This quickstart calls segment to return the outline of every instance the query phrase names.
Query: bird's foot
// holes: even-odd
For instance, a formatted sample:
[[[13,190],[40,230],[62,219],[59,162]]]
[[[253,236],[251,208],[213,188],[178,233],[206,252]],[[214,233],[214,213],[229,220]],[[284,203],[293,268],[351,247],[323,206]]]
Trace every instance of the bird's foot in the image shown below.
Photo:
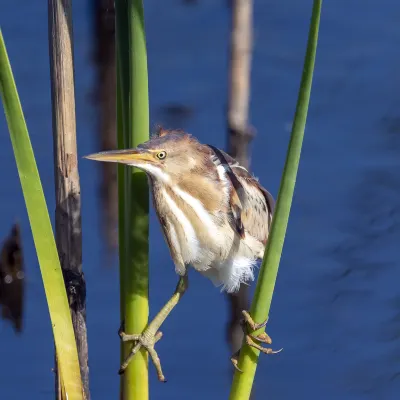
[[[160,360],[156,351],[154,347],[156,343],[160,340],[163,334],[160,330],[154,333],[150,330],[146,329],[140,334],[126,334],[124,331],[124,323],[122,323],[118,333],[120,337],[123,342],[133,342],[133,344],[130,353],[120,367],[119,374],[123,374],[131,360],[134,356],[142,347],[146,349],[152,360],[157,372],[158,379],[162,382],[167,382],[163,374]]]
[[[151,322],[141,334],[126,334],[124,331],[124,321],[121,325],[119,332],[119,334],[123,342],[128,342],[132,341],[133,343],[130,353],[121,366],[119,373],[122,375],[133,357],[142,347],[146,349],[150,356],[157,371],[158,379],[162,382],[167,382],[162,372],[160,360],[154,348],[155,344],[161,339],[162,334],[159,330],[160,327],[172,310],[177,304],[187,289],[188,285],[188,279],[187,274],[179,278],[179,281],[173,295],[167,302]]]
[[[263,347],[261,344],[263,343],[268,344],[272,344],[272,340],[267,333],[264,332],[257,335],[251,334],[247,332],[249,327],[252,331],[256,331],[266,326],[268,319],[262,323],[256,324],[248,312],[244,310],[242,313],[244,318],[241,323],[247,345],[256,349],[263,353],[268,354],[274,354],[278,353],[282,351],[282,349],[275,351],[270,348]],[[238,359],[240,352],[240,348],[237,352],[232,355],[231,360],[234,366],[239,372],[243,372],[238,366]]]

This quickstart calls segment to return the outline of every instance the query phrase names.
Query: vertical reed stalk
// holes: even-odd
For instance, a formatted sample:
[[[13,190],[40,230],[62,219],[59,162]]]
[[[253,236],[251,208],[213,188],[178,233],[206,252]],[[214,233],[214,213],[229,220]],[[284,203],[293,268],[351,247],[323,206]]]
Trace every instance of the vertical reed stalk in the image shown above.
[[[115,4],[116,52],[116,102],[117,108],[116,112],[117,118],[116,124],[117,130],[117,145],[119,149],[124,149],[128,147],[127,131],[128,119],[129,91],[129,52],[128,29],[127,6],[126,0],[116,0]],[[120,290],[120,318],[123,322],[125,318],[125,287],[127,264],[127,223],[126,219],[127,197],[128,191],[126,187],[127,174],[128,170],[127,166],[118,164],[117,168],[118,176],[118,226]],[[129,344],[121,342],[120,347],[120,362],[123,362],[129,351]],[[127,381],[124,375],[120,377],[120,399],[124,400],[124,385]]]
[[[147,325],[149,309],[148,302],[148,230],[149,194],[147,178],[144,172],[133,168],[125,169],[119,168],[119,216],[124,219],[124,226],[120,225],[120,245],[125,246],[120,249],[120,255],[121,303],[121,312],[124,316],[125,330],[128,334],[141,333]],[[135,147],[139,144],[149,139],[148,80],[147,73],[147,57],[144,24],[143,4],[141,0],[118,0],[116,4],[117,60],[117,84],[118,118],[123,120],[117,122],[118,130],[118,147]],[[124,400],[136,399],[141,400],[148,399],[148,358],[146,352],[143,348],[132,360],[122,378],[122,396]],[[123,356],[131,348],[131,343],[122,351]]]
[[[124,283],[125,279],[126,259],[125,226],[125,172],[126,166],[118,164],[117,169],[118,199],[118,227],[119,257],[120,289],[120,320],[123,321],[125,317],[125,292]],[[116,98],[117,134],[117,145],[120,150],[126,148],[124,135],[122,107],[123,105],[121,81],[118,66],[119,62],[119,58],[117,53],[116,70],[117,77],[116,92]],[[122,363],[127,355],[128,351],[128,347],[125,343],[121,341],[120,348],[120,363]],[[120,399],[123,400],[123,390],[124,376],[120,376]]]
[[[116,73],[115,8],[115,0],[100,0],[92,2],[93,21],[94,63],[96,70],[96,78],[94,100],[97,106],[98,114],[98,142],[101,151],[115,149],[117,145],[116,122]],[[118,208],[117,169],[113,163],[99,163],[100,179],[98,191],[100,199],[99,211],[101,222],[102,235],[107,245],[103,253],[106,257],[102,264],[109,265],[110,256],[118,246]]]
[[[299,163],[310,97],[318,38],[320,15],[322,0],[314,0],[307,50],[295,116],[288,151],[276,205],[276,209],[266,250],[257,284],[255,293],[250,312],[255,322],[261,322],[268,317],[285,237]],[[235,372],[229,400],[244,400],[249,398],[251,391],[257,366],[259,351],[244,344],[240,354],[238,366],[244,373]],[[256,334],[263,332],[264,328],[256,332]]]
[[[252,46],[252,30],[253,0],[232,0],[232,6],[231,39],[230,46],[229,84],[228,105],[227,125],[228,153],[240,163],[240,164],[249,170],[250,158],[249,144],[253,136],[250,127],[248,126]],[[231,352],[234,353],[239,349],[243,338],[243,333],[240,324],[243,309],[248,309],[248,286],[242,284],[238,293],[230,294],[227,295],[230,306],[231,316],[228,325],[228,337],[231,347]]]
[[[82,269],[82,244],[80,187],[77,156],[75,107],[74,88],[72,9],[71,0],[48,0],[49,45],[52,105],[55,185],[56,197],[55,227],[57,247],[66,286],[77,346],[82,380],[86,398],[90,399],[89,388],[88,350],[86,321],[86,287]]]
[[[7,53],[1,30],[0,31],[0,92],[8,125],[15,158],[28,215],[41,272],[50,315],[57,355],[62,390],[68,400],[80,400],[84,398],[76,344],[68,302],[61,268],[49,215],[33,151],[18,94]]]
[[[115,24],[116,28],[116,89],[117,120],[116,124],[117,130],[117,145],[119,149],[124,149],[128,147],[126,131],[129,99],[128,97],[129,93],[127,86],[129,81],[129,70],[125,67],[130,65],[128,56],[129,46],[127,38],[127,15],[126,0],[116,0],[115,6],[116,20]],[[125,210],[126,206],[125,192],[126,172],[128,167],[118,164],[118,209],[119,249],[120,275],[120,303],[121,321],[124,320],[125,314],[125,288],[124,290],[127,248],[125,240],[126,232]],[[121,341],[121,349],[127,346]],[[124,357],[124,352],[121,352],[121,363]]]
[[[232,0],[232,20],[230,54],[229,88],[228,105],[228,143],[229,153],[242,165],[247,169],[249,166],[249,154],[248,147],[253,136],[250,128],[248,124],[249,111],[250,83],[252,52],[252,29],[253,0]]]
[[[128,234],[129,245],[128,258],[128,266],[126,285],[126,312],[125,317],[127,333],[141,333],[147,325],[149,312],[148,297],[148,259],[149,245],[148,241],[149,227],[148,215],[149,211],[149,191],[146,174],[138,169],[130,168],[128,176],[129,206],[127,214],[129,223]],[[149,116],[148,93],[147,58],[144,22],[144,16],[142,0],[128,0],[129,31],[129,61],[130,77],[129,110],[129,130],[128,135],[129,147],[135,147],[139,144],[149,139]],[[127,370],[128,384],[125,388],[126,400],[137,399],[143,400],[148,398],[148,357],[145,349],[141,349],[140,353],[135,356]]]

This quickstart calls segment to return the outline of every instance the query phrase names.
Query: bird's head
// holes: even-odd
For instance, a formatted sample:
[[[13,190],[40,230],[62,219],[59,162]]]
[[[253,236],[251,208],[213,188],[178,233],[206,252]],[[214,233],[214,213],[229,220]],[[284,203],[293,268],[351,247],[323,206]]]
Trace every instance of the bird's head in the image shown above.
[[[165,181],[173,179],[176,180],[183,174],[196,169],[200,171],[207,161],[207,153],[202,145],[192,136],[181,131],[172,131],[159,129],[158,133],[148,141],[141,144],[137,147],[133,149],[106,151],[86,156],[85,158],[98,161],[120,163],[136,167],[144,171],[153,178]]]

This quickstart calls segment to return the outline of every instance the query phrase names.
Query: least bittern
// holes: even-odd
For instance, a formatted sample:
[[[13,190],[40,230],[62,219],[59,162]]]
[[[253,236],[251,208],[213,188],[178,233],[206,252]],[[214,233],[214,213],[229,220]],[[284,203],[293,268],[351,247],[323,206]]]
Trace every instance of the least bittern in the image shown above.
[[[210,145],[204,145],[191,135],[180,131],[171,131],[160,129],[157,135],[134,149],[101,152],[85,157],[93,160],[121,163],[139,168],[147,174],[151,187],[154,206],[174,263],[176,272],[180,277],[174,294],[143,333],[130,335],[120,330],[121,340],[134,342],[131,353],[121,366],[120,373],[125,370],[130,360],[142,345],[147,349],[157,370],[159,380],[165,381],[158,356],[154,348],[155,343],[161,338],[160,326],[188,288],[187,270],[190,265],[228,293],[238,291],[241,283],[246,283],[254,279],[253,270],[258,260],[262,259],[270,228],[274,205],[274,199],[246,169],[224,152]],[[267,354],[274,353],[271,349],[263,348],[260,343],[271,343],[271,339],[266,333],[256,336],[247,333],[245,323],[254,331],[264,326],[266,322],[256,325],[247,312],[243,310],[246,343]],[[231,359],[237,369],[237,353]]]

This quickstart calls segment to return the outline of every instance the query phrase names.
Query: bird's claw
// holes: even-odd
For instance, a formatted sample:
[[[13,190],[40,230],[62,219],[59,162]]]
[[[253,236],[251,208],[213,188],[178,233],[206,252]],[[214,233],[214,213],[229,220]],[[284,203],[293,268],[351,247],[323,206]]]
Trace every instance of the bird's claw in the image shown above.
[[[265,354],[276,354],[282,351],[282,349],[275,351],[270,348],[263,347],[260,343],[272,344],[272,340],[267,333],[263,332],[257,335],[252,334],[248,333],[248,327],[253,331],[258,330],[266,326],[268,319],[263,322],[258,324],[254,322],[254,321],[250,315],[247,311],[243,310],[242,313],[244,318],[241,322],[242,329],[245,335],[245,340],[247,345],[256,349]],[[232,355],[231,361],[236,370],[243,372],[238,366],[238,359],[240,352],[240,348],[237,352]]]
[[[122,321],[119,329],[118,332],[119,337],[122,339],[122,335],[124,334],[125,326],[125,321]]]
[[[243,372],[238,366],[238,360],[240,352],[240,349],[234,353],[231,357],[231,361],[235,369],[241,373]]]
[[[122,323],[118,333],[123,342],[133,342],[133,344],[130,353],[126,358],[120,367],[119,374],[123,374],[128,366],[131,360],[134,356],[142,347],[146,349],[152,360],[157,372],[158,379],[162,382],[167,382],[163,374],[160,360],[156,351],[154,347],[157,342],[161,339],[163,335],[161,331],[156,332],[155,334],[148,330],[144,330],[142,334],[126,334],[123,330],[123,325]]]
[[[278,351],[273,350],[270,348],[263,347],[263,346],[257,343],[257,341],[261,341],[262,343],[266,343],[271,344],[272,342],[268,335],[265,336],[267,336],[269,340],[268,342],[264,342],[260,340],[259,336],[255,336],[247,334],[245,337],[246,342],[249,346],[254,348],[265,354],[275,354],[279,353],[284,349],[276,350]]]

